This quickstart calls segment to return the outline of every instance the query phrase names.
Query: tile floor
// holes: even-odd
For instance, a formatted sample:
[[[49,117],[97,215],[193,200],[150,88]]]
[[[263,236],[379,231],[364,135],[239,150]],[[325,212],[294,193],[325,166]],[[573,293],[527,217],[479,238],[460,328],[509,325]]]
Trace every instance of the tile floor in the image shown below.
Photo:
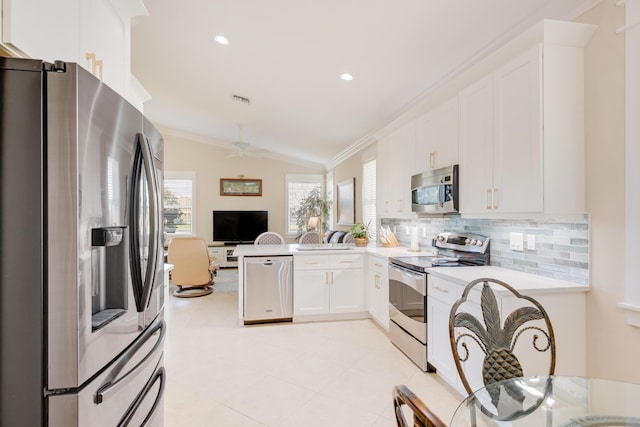
[[[237,317],[237,271],[226,269],[219,272],[213,294],[202,298],[184,299],[169,297],[166,314],[168,329],[165,362],[168,378],[165,396],[165,423],[166,427],[193,426],[289,427],[296,426],[392,427],[396,426],[392,406],[391,390],[394,385],[404,383],[426,402],[447,424],[461,398],[436,376],[422,372],[392,345],[386,335],[370,320],[330,322],[269,324],[246,327],[240,326]]]

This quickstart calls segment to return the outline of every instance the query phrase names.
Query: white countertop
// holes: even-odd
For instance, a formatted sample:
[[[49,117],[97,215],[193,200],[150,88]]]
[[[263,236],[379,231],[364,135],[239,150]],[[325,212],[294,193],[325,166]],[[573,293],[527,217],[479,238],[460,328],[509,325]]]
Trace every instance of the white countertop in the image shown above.
[[[233,255],[241,257],[244,256],[257,256],[294,255],[312,253],[316,254],[318,253],[329,254],[333,253],[337,254],[352,253],[367,253],[367,247],[358,247],[353,244],[326,244],[326,249],[310,250],[299,250],[300,246],[312,247],[316,245],[285,244],[279,245],[260,245],[247,244],[236,246]],[[342,249],[330,249],[338,247]]]
[[[366,253],[383,258],[402,256],[421,256],[432,255],[431,248],[418,252],[414,252],[405,247],[394,247],[392,248],[369,245],[365,247],[359,247],[352,244],[330,244],[325,244],[326,248],[315,250],[299,250],[300,244],[267,245],[260,245],[246,244],[236,246],[233,256],[251,256],[274,255],[285,255],[311,253]],[[349,249],[331,249],[331,247],[340,247]],[[317,245],[301,245],[309,248]]]
[[[589,286],[563,280],[541,276],[494,266],[470,266],[462,268],[458,268],[438,267],[429,269],[428,273],[457,283],[461,285],[465,285],[473,280],[481,278],[488,278],[497,279],[507,283],[520,292],[528,294],[558,292],[566,293],[569,292],[584,292],[589,290]]]
[[[500,280],[509,284],[519,291],[529,294],[556,292],[584,292],[589,290],[589,286],[571,282],[494,266],[469,266],[462,268],[438,267],[429,269],[428,273],[464,285],[475,279],[486,277]],[[395,247],[391,248],[372,245],[364,247],[357,247],[352,244],[345,244],[349,249],[333,250],[329,249],[311,250],[299,250],[299,244],[286,244],[282,245],[238,245],[234,252],[234,256],[270,256],[281,255],[326,254],[365,253],[384,259],[391,257],[412,256],[423,256],[432,255],[431,246],[419,252],[414,252],[405,247]]]

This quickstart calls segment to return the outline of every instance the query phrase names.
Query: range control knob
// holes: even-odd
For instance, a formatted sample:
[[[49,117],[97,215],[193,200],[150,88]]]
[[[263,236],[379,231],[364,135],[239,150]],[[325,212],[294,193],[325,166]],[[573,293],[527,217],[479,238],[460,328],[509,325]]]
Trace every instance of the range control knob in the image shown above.
[[[483,246],[484,242],[481,240],[477,240],[475,244],[478,246]]]
[[[471,244],[471,240],[467,238],[465,241],[465,245],[467,245]]]
[[[441,235],[438,235],[437,238],[437,240],[441,242],[445,241],[445,237]]]
[[[471,245],[476,245],[476,241],[475,239],[471,239],[470,242],[468,239],[468,243]]]

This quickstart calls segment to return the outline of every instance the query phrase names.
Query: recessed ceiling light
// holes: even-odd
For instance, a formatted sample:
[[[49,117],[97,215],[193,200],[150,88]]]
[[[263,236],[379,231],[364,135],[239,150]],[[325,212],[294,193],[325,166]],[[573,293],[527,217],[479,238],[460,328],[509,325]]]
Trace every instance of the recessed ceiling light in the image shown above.
[[[219,35],[214,38],[214,39],[216,42],[222,45],[228,45],[229,43],[228,39],[225,37],[221,35]]]
[[[342,80],[349,81],[353,80],[353,76],[350,74],[348,73],[344,73],[340,75],[340,77]]]

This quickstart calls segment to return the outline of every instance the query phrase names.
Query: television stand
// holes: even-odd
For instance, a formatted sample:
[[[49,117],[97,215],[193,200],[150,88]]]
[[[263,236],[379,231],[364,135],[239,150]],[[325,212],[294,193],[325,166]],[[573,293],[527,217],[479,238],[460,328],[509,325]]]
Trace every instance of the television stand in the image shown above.
[[[233,253],[236,247],[236,244],[229,244],[225,243],[223,244],[209,244],[208,250],[210,257],[214,257],[220,260],[220,267],[238,267],[238,262],[237,257],[233,256]]]

